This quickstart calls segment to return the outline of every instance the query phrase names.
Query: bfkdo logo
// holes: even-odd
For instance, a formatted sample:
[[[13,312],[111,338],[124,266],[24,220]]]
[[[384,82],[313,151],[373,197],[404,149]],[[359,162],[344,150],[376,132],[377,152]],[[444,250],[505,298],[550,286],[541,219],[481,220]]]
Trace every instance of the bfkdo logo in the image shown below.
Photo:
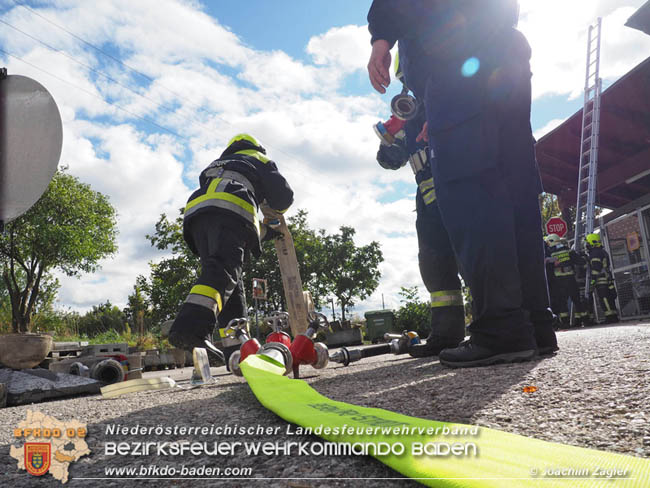
[[[45,474],[49,470],[51,461],[51,443],[25,443],[24,448],[25,468],[27,472],[35,476],[40,476]]]
[[[14,440],[10,448],[10,454],[17,462],[17,468],[35,476],[42,476],[48,473],[63,484],[69,480],[69,467],[81,457],[90,454],[90,450],[86,442],[87,433],[87,425],[75,419],[63,421],[36,411],[28,411],[26,419],[18,424],[13,433]]]

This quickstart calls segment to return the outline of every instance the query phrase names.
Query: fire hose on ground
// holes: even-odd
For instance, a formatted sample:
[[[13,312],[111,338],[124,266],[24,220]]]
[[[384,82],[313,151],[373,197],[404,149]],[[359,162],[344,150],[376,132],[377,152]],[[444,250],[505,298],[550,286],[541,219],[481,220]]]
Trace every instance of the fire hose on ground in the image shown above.
[[[284,376],[290,366],[282,355],[260,350],[257,354],[248,356],[240,365],[243,374],[253,392],[262,405],[288,422],[311,429],[327,441],[361,446],[365,445],[378,446],[367,453],[391,468],[425,485],[445,487],[497,487],[506,486],[529,487],[550,486],[583,486],[586,479],[593,481],[593,486],[640,488],[650,486],[650,461],[641,458],[554,443],[487,428],[411,417],[381,409],[362,407],[331,400],[312,389],[306,382]],[[575,470],[590,470],[591,477],[548,477],[545,470],[568,464]],[[593,470],[597,468],[623,474],[617,477],[594,479]],[[451,447],[462,451],[459,455],[435,454]]]

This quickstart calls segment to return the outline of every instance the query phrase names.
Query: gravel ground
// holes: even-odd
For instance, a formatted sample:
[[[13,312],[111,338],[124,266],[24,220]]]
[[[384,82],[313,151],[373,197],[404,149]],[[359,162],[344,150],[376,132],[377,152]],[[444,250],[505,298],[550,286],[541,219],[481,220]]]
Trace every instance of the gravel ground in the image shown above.
[[[480,425],[550,441],[644,457],[650,457],[650,410],[648,406],[650,377],[650,322],[565,331],[559,333],[560,353],[551,358],[525,363],[459,370],[444,368],[437,360],[384,356],[360,361],[347,367],[332,364],[319,373],[308,367],[302,370],[305,379],[318,391],[332,399],[364,406],[378,407],[413,416],[437,420]],[[158,457],[108,456],[104,454],[104,442],[167,440],[218,441],[233,442],[241,439],[235,435],[215,437],[191,436],[151,437],[105,434],[106,426],[112,424],[150,426],[195,426],[226,425],[279,427],[279,434],[246,437],[246,441],[315,441],[315,437],[286,434],[287,424],[259,404],[243,380],[227,374],[223,368],[213,368],[218,384],[196,389],[140,393],[112,400],[89,396],[2,409],[0,417],[0,478],[4,487],[61,486],[50,475],[36,478],[16,469],[16,461],[8,455],[14,427],[25,418],[27,409],[36,409],[62,420],[77,419],[88,423],[90,455],[70,465],[71,485],[108,487],[152,483],[163,486],[196,487],[216,485],[290,487],[353,486],[357,487],[410,486],[415,484],[370,457],[330,457],[246,456],[213,458],[213,466],[252,467],[252,477],[268,479],[258,481],[170,480],[165,481],[101,480],[83,480],[78,478],[103,478],[107,467],[161,465],[197,467],[206,463],[202,457]],[[191,368],[169,372],[172,377],[189,379]],[[522,388],[531,385],[538,387],[536,393],[523,393]],[[363,478],[357,481],[337,480],[330,478]]]

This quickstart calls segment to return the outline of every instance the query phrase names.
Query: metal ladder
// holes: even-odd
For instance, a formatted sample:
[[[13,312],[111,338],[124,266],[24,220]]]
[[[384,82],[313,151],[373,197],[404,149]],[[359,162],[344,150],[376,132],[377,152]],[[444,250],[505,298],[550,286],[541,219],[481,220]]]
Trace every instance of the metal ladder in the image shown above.
[[[574,241],[574,249],[579,252],[586,235],[593,232],[594,228],[597,179],[599,138],[600,132],[600,118],[602,81],[599,75],[600,63],[601,28],[602,20],[599,16],[596,25],[590,25],[588,31],[587,53],[583,111],[577,191],[576,215]],[[597,297],[592,297],[590,265],[586,266],[584,294],[586,301],[593,300],[596,321],[600,321]],[[574,324],[574,316],[575,308],[571,303],[571,324]]]
[[[577,192],[574,250],[579,251],[586,235],[593,232],[594,228],[596,195],[600,125],[601,95],[602,81],[599,76],[600,60],[601,18],[599,17],[595,26],[591,25],[588,30],[587,63],[584,93],[584,99]],[[590,272],[588,268],[586,280],[585,297],[590,298]]]

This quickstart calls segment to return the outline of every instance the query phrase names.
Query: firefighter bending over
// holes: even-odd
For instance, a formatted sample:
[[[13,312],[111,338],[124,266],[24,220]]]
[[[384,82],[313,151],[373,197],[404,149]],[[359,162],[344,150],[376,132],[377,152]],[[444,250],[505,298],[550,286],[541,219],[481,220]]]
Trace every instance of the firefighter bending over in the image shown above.
[[[221,355],[212,343],[212,334],[217,323],[223,346],[226,364],[230,354],[239,347],[238,340],[226,337],[225,329],[230,320],[248,316],[242,274],[243,263],[251,253],[256,257],[261,254],[261,239],[277,236],[277,232],[260,225],[258,218],[260,204],[264,203],[274,210],[284,212],[293,203],[293,192],[273,161],[266,156],[266,150],[249,134],[239,134],[231,139],[221,156],[201,172],[199,179],[200,187],[190,197],[185,207],[183,231],[185,240],[191,250],[200,257],[201,273],[182,306],[170,330],[169,341],[174,346],[189,350],[195,347],[205,347],[217,355]]]

